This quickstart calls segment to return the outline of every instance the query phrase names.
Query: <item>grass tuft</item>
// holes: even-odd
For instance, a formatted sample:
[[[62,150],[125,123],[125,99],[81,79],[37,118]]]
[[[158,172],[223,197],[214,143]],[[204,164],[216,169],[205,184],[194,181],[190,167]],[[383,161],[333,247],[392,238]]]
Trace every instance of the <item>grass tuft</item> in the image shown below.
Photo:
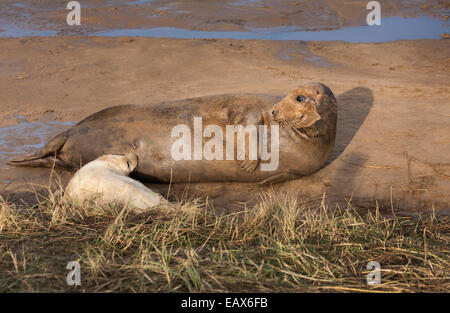
[[[72,291],[103,292],[345,292],[352,291],[377,292],[447,292],[450,286],[449,267],[449,224],[446,218],[438,219],[433,216],[422,218],[382,216],[378,207],[361,216],[350,203],[345,207],[330,208],[321,203],[314,207],[308,206],[297,195],[274,193],[265,193],[259,197],[257,205],[232,214],[218,216],[209,204],[199,201],[180,203],[179,209],[170,212],[152,211],[142,214],[135,214],[125,205],[113,204],[99,207],[94,201],[78,204],[65,202],[60,192],[40,195],[38,204],[32,207],[21,208],[0,198],[0,292],[68,292]],[[68,287],[66,281],[66,264],[72,260],[81,263],[81,287]],[[378,261],[381,266],[381,285],[369,287],[366,278],[369,261]]]

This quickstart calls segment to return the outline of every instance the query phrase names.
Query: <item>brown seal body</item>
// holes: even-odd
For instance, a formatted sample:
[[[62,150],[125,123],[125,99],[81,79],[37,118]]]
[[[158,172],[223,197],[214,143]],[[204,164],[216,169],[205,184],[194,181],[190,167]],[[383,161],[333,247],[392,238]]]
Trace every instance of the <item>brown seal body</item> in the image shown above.
[[[34,155],[20,160],[12,160],[9,164],[17,166],[27,166],[58,167],[76,169],[104,154],[127,154],[134,150],[139,160],[134,174],[141,180],[167,182],[199,182],[230,181],[274,183],[313,173],[322,167],[329,157],[334,146],[337,114],[335,97],[329,88],[319,82],[295,89],[286,97],[253,94],[212,96],[168,102],[146,106],[123,105],[105,109],[90,116],[54,138],[40,151]],[[225,154],[226,146],[230,138],[225,136],[227,125],[257,126],[266,125],[268,144],[272,139],[271,126],[279,126],[279,161],[276,170],[263,171],[261,165],[269,162],[258,157],[250,160],[248,148],[244,160],[237,160],[237,155],[231,160],[227,160]],[[194,136],[194,118],[201,117],[203,129],[209,125],[216,125],[223,130],[223,159],[205,159],[195,160],[195,156],[190,159],[175,160],[173,156],[173,145],[179,138],[173,136],[173,128],[178,125],[186,125]],[[211,132],[209,137],[202,136],[201,142],[203,147],[213,136]],[[232,141],[236,149],[237,136]],[[194,151],[194,138],[190,144]],[[259,141],[262,133],[257,133]]]

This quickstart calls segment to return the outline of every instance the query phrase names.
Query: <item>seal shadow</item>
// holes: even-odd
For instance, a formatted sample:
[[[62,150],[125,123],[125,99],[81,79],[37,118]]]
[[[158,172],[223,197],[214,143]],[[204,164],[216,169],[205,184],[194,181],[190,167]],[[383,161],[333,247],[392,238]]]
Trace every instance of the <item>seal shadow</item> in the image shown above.
[[[337,108],[338,112],[337,117],[337,126],[335,146],[329,159],[324,166],[324,167],[336,160],[345,150],[356,134],[368,115],[374,103],[374,97],[372,92],[369,88],[360,86],[352,89],[341,94],[336,98],[337,102]]]

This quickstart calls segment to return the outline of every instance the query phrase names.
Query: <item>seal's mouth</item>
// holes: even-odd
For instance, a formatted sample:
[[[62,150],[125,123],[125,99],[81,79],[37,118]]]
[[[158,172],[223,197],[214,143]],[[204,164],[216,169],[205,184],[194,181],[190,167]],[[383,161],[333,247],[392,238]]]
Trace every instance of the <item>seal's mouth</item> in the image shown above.
[[[279,122],[281,128],[285,129],[290,130],[295,133],[301,137],[306,140],[310,140],[311,139],[306,133],[306,129],[301,127],[297,127],[290,121],[284,120],[286,121]]]
[[[305,140],[311,140],[315,137],[317,137],[318,133],[314,127],[314,123],[309,123],[308,121],[311,117],[307,113],[303,113],[299,116],[294,118],[288,119],[278,119],[274,116],[274,120],[278,122],[281,128],[292,132],[298,135]]]
[[[284,126],[289,126],[297,128],[299,128],[304,127],[300,124],[307,119],[307,115],[303,113],[299,116],[294,118],[288,119],[282,119],[276,116],[276,113],[272,115],[273,119],[277,122],[280,123],[281,126],[286,127]]]

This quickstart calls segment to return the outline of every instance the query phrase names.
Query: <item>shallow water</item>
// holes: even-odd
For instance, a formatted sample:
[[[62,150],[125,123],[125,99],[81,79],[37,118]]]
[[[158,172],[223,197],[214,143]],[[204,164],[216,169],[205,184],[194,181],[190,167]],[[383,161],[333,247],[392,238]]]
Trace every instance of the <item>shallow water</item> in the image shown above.
[[[231,39],[246,40],[250,39],[261,40],[290,40],[313,41],[341,41],[361,43],[380,42],[387,42],[399,40],[432,39],[440,39],[442,34],[450,32],[449,23],[427,16],[412,18],[391,17],[382,19],[382,26],[361,26],[330,30],[310,29],[304,29],[294,26],[290,26],[266,28],[257,28],[246,31],[215,31],[193,30],[171,27],[139,28],[130,29],[126,28],[111,29],[87,34],[91,36],[117,37],[124,36],[170,38],[195,39]],[[0,24],[0,37],[24,37],[28,36],[41,37],[51,37],[59,35],[57,30],[36,30],[27,25]],[[138,4],[145,2],[141,1],[134,1]],[[128,5],[135,2],[127,2]],[[179,13],[186,13],[184,10]]]
[[[25,8],[26,6],[24,4],[20,3],[15,3],[11,5],[14,7],[21,8]]]
[[[128,1],[123,3],[123,4],[128,5],[140,5],[152,2],[155,0],[135,0],[133,1]]]
[[[292,48],[294,47],[290,47],[285,49],[284,49],[276,56],[282,60],[287,60],[285,61],[291,60],[297,57],[298,56],[302,56],[305,60],[315,64],[321,67],[330,67],[333,65],[330,63],[324,58],[320,56],[314,54],[310,51],[308,47],[298,48],[300,47]]]
[[[97,36],[115,37],[124,36],[177,38],[188,39],[234,39],[279,40],[326,41],[367,42],[387,42],[399,40],[432,39],[440,39],[442,34],[449,31],[448,23],[445,23],[440,20],[426,16],[417,18],[408,18],[392,17],[382,19],[382,25],[378,26],[362,26],[331,30],[303,30],[296,27],[279,27],[259,29],[254,29],[251,31],[207,31],[191,30],[169,27],[162,27],[143,29],[115,29],[93,33],[90,35]]]
[[[57,32],[58,31],[52,30],[37,30],[31,29],[23,25],[22,27],[10,24],[1,24],[0,27],[0,38],[8,38],[29,37],[27,36],[34,37],[52,37],[56,36]]]
[[[48,141],[62,131],[76,124],[77,123],[71,121],[67,122],[55,121],[51,120],[47,121],[29,122],[21,116],[16,116],[16,118],[19,123],[12,126],[0,127],[0,161],[6,161],[30,153],[42,148]]]
[[[261,6],[263,5],[262,0],[237,0],[239,1],[231,2],[230,5],[233,6]]]

